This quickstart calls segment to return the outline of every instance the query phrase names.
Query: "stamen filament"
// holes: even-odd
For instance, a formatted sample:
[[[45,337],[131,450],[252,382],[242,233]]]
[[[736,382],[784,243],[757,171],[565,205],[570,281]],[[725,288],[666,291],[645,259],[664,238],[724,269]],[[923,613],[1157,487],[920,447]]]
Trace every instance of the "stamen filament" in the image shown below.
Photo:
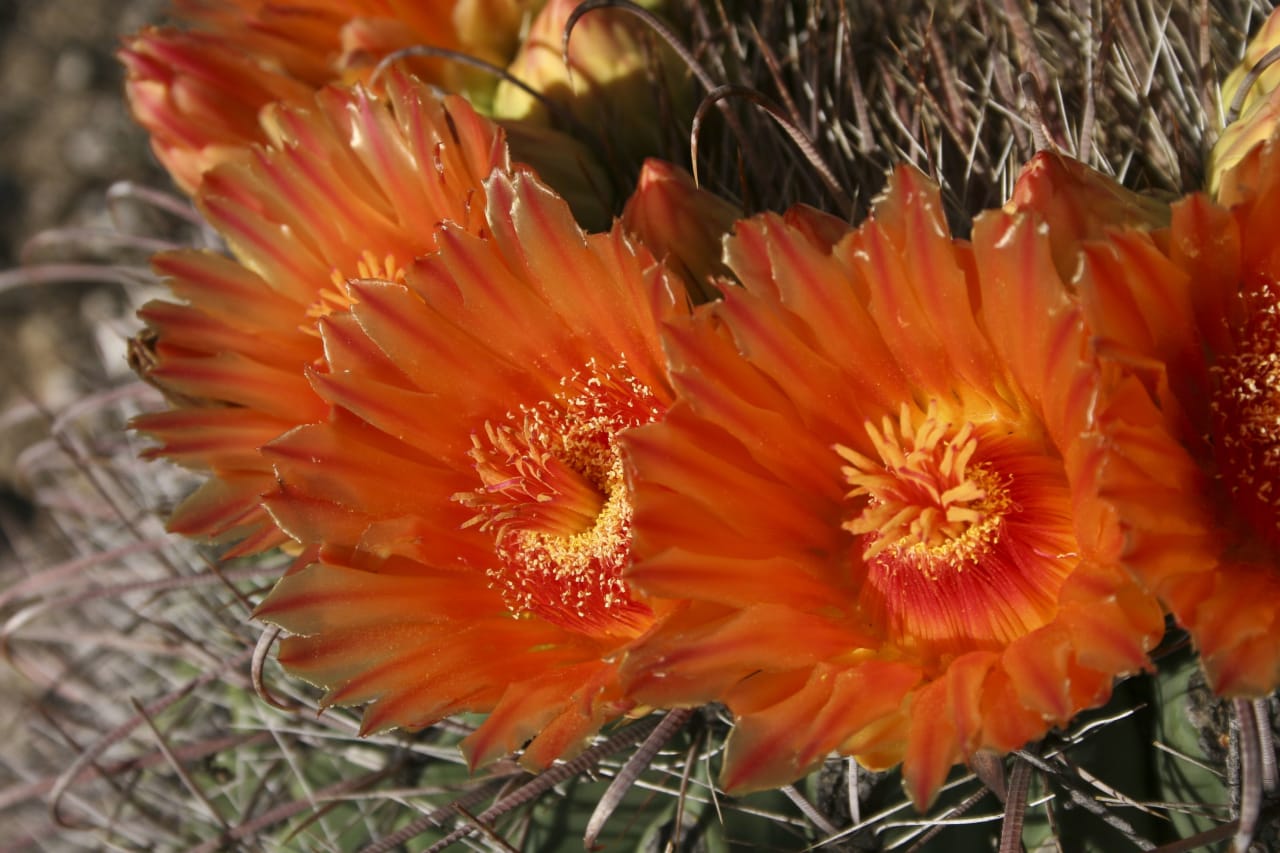
[[[862,557],[867,562],[892,554],[912,554],[911,563],[931,575],[943,570],[958,571],[981,556],[998,538],[999,527],[1010,506],[1007,489],[983,465],[970,466],[979,444],[972,421],[962,424],[949,442],[944,439],[954,426],[939,417],[937,401],[931,403],[920,424],[914,424],[909,407],[901,406],[896,430],[886,415],[878,428],[869,420],[863,428],[880,458],[879,462],[841,444],[835,448],[840,457],[851,464],[840,468],[851,488],[846,497],[861,500],[857,514],[844,523],[845,530],[864,538]]]

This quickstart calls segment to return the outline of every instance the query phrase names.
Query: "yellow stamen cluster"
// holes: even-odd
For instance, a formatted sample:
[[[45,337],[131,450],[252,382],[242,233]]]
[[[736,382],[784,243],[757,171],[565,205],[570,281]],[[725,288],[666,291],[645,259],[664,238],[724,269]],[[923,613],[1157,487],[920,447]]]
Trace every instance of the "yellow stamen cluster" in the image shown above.
[[[602,371],[593,363],[561,381],[562,392],[547,401],[508,414],[508,424],[485,423],[483,436],[474,434],[471,455],[483,485],[477,491],[457,494],[454,499],[477,512],[467,523],[492,532],[501,566],[489,572],[513,613],[529,613],[590,634],[630,632],[647,608],[632,601],[621,575],[629,560],[631,511],[617,438],[625,430],[653,421],[663,411],[649,388],[629,374],[624,362]]]
[[[903,403],[897,425],[886,415],[879,428],[869,420],[864,426],[880,461],[876,461],[840,444],[835,449],[849,465],[841,468],[848,484],[853,487],[846,497],[860,501],[860,512],[842,526],[864,540],[863,560],[871,561],[885,554],[907,559],[932,579],[943,566],[955,571],[980,558],[999,538],[1001,522],[1011,505],[1007,490],[996,475],[983,466],[970,464],[979,444],[972,422],[965,423],[948,441],[953,425],[939,419],[937,403],[933,401],[920,424],[913,427],[911,409]]]
[[[626,611],[636,607],[620,574],[629,559],[631,508],[624,488],[614,488],[590,528],[567,536],[531,528],[513,530],[497,538],[497,552],[505,568],[490,570],[489,575],[501,588],[508,606],[514,613],[534,613],[568,627],[594,634],[628,633],[631,627]]]
[[[1261,536],[1280,545],[1280,353],[1276,349],[1280,336],[1280,292],[1273,285],[1264,285],[1260,290],[1258,302],[1250,313],[1248,326],[1238,342],[1236,352],[1222,359],[1215,368],[1218,388],[1211,406],[1217,425],[1214,433],[1218,442],[1217,453],[1224,480],[1233,500]]]

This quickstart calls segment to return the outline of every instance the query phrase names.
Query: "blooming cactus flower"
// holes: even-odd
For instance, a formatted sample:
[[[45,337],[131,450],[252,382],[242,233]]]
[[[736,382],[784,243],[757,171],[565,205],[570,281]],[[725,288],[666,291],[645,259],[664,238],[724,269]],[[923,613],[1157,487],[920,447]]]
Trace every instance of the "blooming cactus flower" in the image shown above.
[[[1105,451],[1096,458],[1095,488],[1115,515],[1123,535],[1123,562],[1158,594],[1196,642],[1211,686],[1224,695],[1262,697],[1280,686],[1280,541],[1280,262],[1274,231],[1280,195],[1280,146],[1273,140],[1245,154],[1238,167],[1251,175],[1249,194],[1237,183],[1237,204],[1227,209],[1198,194],[1176,203],[1170,228],[1162,233],[1125,232],[1088,248],[1078,281],[1081,300],[1107,363],[1133,369],[1105,386],[1094,405]]]
[[[447,225],[440,233],[438,252],[411,265],[403,281],[352,282],[354,305],[319,321],[328,363],[309,372],[311,384],[335,410],[331,420],[296,429],[267,446],[281,487],[267,505],[282,528],[315,555],[280,581],[261,605],[257,615],[294,633],[281,647],[280,659],[289,670],[327,688],[326,703],[365,704],[364,729],[424,726],[458,710],[490,713],[464,747],[475,764],[506,754],[534,736],[523,758],[536,767],[577,748],[603,724],[633,707],[618,679],[618,661],[666,605],[629,587],[622,575],[630,560],[632,508],[618,443],[628,431],[659,418],[673,400],[659,338],[659,326],[686,312],[685,299],[647,251],[631,246],[620,228],[587,237],[574,222],[565,203],[530,175],[495,172],[486,187],[488,226],[484,238]]]
[[[483,229],[483,179],[509,167],[500,131],[457,97],[437,97],[423,85],[399,74],[391,76],[385,98],[361,90],[327,89],[317,95],[309,109],[278,109],[268,123],[274,144],[253,150],[250,161],[222,166],[208,175],[197,199],[207,219],[225,237],[233,256],[190,250],[158,255],[153,264],[182,302],[153,301],[141,310],[154,359],[147,376],[176,403],[172,409],[138,418],[134,425],[160,442],[153,453],[211,473],[212,478],[174,513],[171,528],[190,535],[243,539],[241,550],[255,550],[285,541],[260,507],[259,495],[275,484],[274,472],[257,448],[301,423],[325,419],[329,407],[310,385],[303,370],[323,362],[326,346],[316,328],[317,318],[346,307],[353,299],[349,281],[371,277],[396,280],[417,255],[434,250],[441,221],[476,233]]]
[[[129,40],[119,54],[128,71],[126,92],[136,120],[151,133],[153,149],[181,188],[194,193],[204,172],[224,160],[241,158],[247,145],[266,142],[270,133],[258,123],[261,111],[271,103],[307,106],[315,90],[328,84],[366,82],[380,58],[417,44],[453,50],[504,66],[514,51],[523,19],[529,11],[520,0],[438,0],[427,4],[405,0],[178,0],[175,16],[190,29],[148,28]],[[455,91],[466,90],[475,79],[466,67],[440,58],[414,57],[407,67],[425,80]]]
[[[119,55],[128,70],[126,89],[135,120],[149,132],[152,150],[178,186],[190,194],[198,187],[202,174],[214,164],[248,157],[247,144],[266,140],[257,120],[260,107],[273,102],[304,103],[313,89],[288,75],[262,67],[250,58],[229,49],[214,35],[149,28],[131,40]]]
[[[1116,565],[1099,533],[1102,504],[1086,495],[1087,428],[1098,376],[1080,314],[1057,272],[1043,222],[1031,213],[991,212],[978,221],[972,248],[949,238],[936,187],[905,167],[895,172],[870,221],[832,245],[830,227],[800,229],[770,214],[739,223],[726,254],[741,284],[672,328],[667,341],[677,399],[664,420],[624,435],[635,491],[633,585],[652,595],[683,600],[629,656],[624,676],[638,701],[669,706],[722,700],[736,717],[722,772],[730,790],[768,788],[794,781],[836,749],[878,769],[903,761],[906,784],[918,807],[929,803],[951,766],[981,750],[1010,751],[1107,699],[1115,676],[1140,670],[1164,629],[1157,602]]]

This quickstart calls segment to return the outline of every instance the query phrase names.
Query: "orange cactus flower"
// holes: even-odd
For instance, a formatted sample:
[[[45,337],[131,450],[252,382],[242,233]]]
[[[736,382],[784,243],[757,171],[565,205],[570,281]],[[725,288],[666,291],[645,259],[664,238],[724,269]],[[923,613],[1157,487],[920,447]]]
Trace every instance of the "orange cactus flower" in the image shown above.
[[[685,299],[648,252],[630,245],[620,229],[584,237],[565,203],[530,174],[495,174],[488,183],[488,236],[482,239],[450,225],[441,230],[438,253],[417,260],[402,281],[353,282],[354,307],[319,320],[328,364],[309,373],[312,385],[336,409],[330,421],[297,429],[268,446],[281,486],[267,505],[282,528],[303,545],[318,546],[318,559],[283,578],[259,607],[258,616],[290,631],[279,658],[291,672],[327,688],[330,704],[367,704],[363,728],[422,727],[456,711],[486,712],[488,719],[463,745],[476,765],[512,751],[536,734],[523,759],[536,767],[577,748],[603,724],[633,707],[618,682],[618,660],[664,606],[630,589],[621,576],[630,559],[631,504],[618,444],[625,432],[661,416],[673,399],[659,340],[660,325],[687,311]]]
[[[514,53],[526,9],[523,0],[434,0],[431,4],[401,0],[178,0],[175,17],[191,29],[147,28],[127,42],[119,55],[128,72],[126,92],[136,120],[149,131],[155,153],[184,191],[195,192],[203,173],[224,160],[246,157],[245,147],[268,141],[270,131],[259,124],[260,112],[271,103],[307,106],[315,90],[328,84],[365,82],[379,60],[392,52],[418,44],[459,51],[503,66]],[[415,74],[455,92],[465,89],[472,78],[466,67],[437,58],[413,58],[408,65]]]
[[[316,87],[340,77],[367,73],[380,58],[396,50],[418,44],[465,50],[482,59],[503,63],[516,51],[523,18],[541,4],[511,0],[326,0],[174,0],[177,19],[203,31],[237,35],[235,41],[249,53]]]
[[[126,90],[133,118],[149,132],[152,150],[178,186],[189,194],[195,191],[203,173],[217,163],[248,157],[247,144],[266,141],[258,122],[258,112],[264,105],[275,102],[303,104],[313,93],[313,88],[283,73],[266,69],[249,57],[228,49],[216,35],[149,28],[131,40],[119,54],[128,71]]]
[[[1096,460],[1096,491],[1113,510],[1123,535],[1123,562],[1159,595],[1196,642],[1211,685],[1222,695],[1264,697],[1280,684],[1280,510],[1280,262],[1274,226],[1280,201],[1280,143],[1273,141],[1250,151],[1239,164],[1251,177],[1251,191],[1228,210],[1197,194],[1175,204],[1171,226],[1166,232],[1118,234],[1087,249],[1080,279],[1080,294],[1100,352],[1109,363],[1133,368],[1125,379],[1108,385],[1095,403],[1103,450]]]
[[[624,436],[634,484],[634,586],[653,595],[682,600],[630,654],[623,675],[638,701],[667,706],[722,700],[736,717],[722,771],[731,791],[773,787],[799,778],[835,749],[876,768],[899,763],[916,806],[928,804],[952,766],[981,750],[1010,751],[1107,699],[1115,676],[1142,669],[1164,629],[1157,602],[1112,562],[1098,502],[1085,499],[1086,424],[1098,374],[1078,308],[1058,275],[1042,221],[1028,213],[991,212],[977,221],[973,247],[949,238],[937,189],[914,170],[899,169],[868,222],[831,246],[832,228],[797,228],[770,214],[739,223],[726,254],[741,284],[671,328],[667,345],[678,399],[663,421]]]
[[[151,455],[165,456],[214,476],[173,514],[171,528],[185,534],[243,540],[239,550],[252,551],[285,541],[259,505],[259,496],[276,482],[270,463],[257,452],[260,446],[300,424],[325,419],[329,407],[308,382],[303,369],[323,363],[325,343],[316,330],[316,319],[351,304],[350,279],[399,277],[416,256],[434,250],[441,221],[478,233],[483,229],[484,178],[509,168],[500,132],[457,97],[440,98],[406,76],[392,75],[385,98],[359,90],[324,89],[308,109],[279,109],[270,118],[273,146],[254,150],[250,161],[222,166],[208,175],[198,199],[205,217],[225,238],[233,256],[192,250],[159,255],[153,264],[182,303],[154,301],[139,312],[146,323],[147,375],[175,403],[171,410],[139,417],[134,425],[160,442]]]

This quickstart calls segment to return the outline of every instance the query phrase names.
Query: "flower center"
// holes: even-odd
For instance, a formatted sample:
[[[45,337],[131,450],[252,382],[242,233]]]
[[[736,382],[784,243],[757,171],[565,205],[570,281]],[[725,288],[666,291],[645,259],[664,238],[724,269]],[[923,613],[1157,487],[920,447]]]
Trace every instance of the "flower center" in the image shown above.
[[[1235,507],[1257,535],[1272,546],[1280,546],[1280,440],[1280,353],[1276,350],[1280,335],[1280,289],[1269,283],[1260,288],[1248,307],[1247,316],[1235,353],[1220,360],[1215,368],[1218,384],[1211,406],[1215,421],[1214,430],[1218,466]]]
[[[910,409],[903,404],[897,426],[886,415],[879,429],[869,420],[864,427],[879,457],[879,462],[840,444],[835,450],[850,464],[841,470],[852,489],[846,497],[865,499],[860,514],[844,523],[844,528],[863,539],[863,560],[870,562],[883,555],[911,565],[931,580],[942,571],[962,571],[966,564],[976,562],[998,541],[1001,524],[1011,505],[1007,487],[985,466],[970,464],[978,445],[973,424],[968,422],[948,440],[952,425],[939,420],[935,401],[918,427],[913,427]]]
[[[547,401],[508,414],[508,424],[485,423],[484,435],[474,434],[471,455],[483,487],[453,497],[476,512],[466,524],[494,534],[499,566],[488,572],[512,613],[534,615],[569,629],[594,636],[634,635],[646,626],[652,611],[633,599],[621,576],[630,560],[631,509],[617,440],[624,430],[653,421],[664,409],[650,389],[630,375],[623,363],[601,372],[591,363],[584,372],[561,380],[563,391]]]
[[[1022,421],[1000,421],[983,430],[970,422],[958,427],[940,417],[936,402],[925,413],[903,406],[896,424],[889,418],[865,428],[877,460],[846,447],[835,448],[849,465],[842,469],[850,490],[852,516],[844,523],[861,555],[850,563],[859,618],[887,642],[928,666],[943,666],[948,658],[973,650],[995,650],[1051,621],[1057,611],[1059,590],[1079,561],[1073,525],[1072,497],[1061,458]]]

